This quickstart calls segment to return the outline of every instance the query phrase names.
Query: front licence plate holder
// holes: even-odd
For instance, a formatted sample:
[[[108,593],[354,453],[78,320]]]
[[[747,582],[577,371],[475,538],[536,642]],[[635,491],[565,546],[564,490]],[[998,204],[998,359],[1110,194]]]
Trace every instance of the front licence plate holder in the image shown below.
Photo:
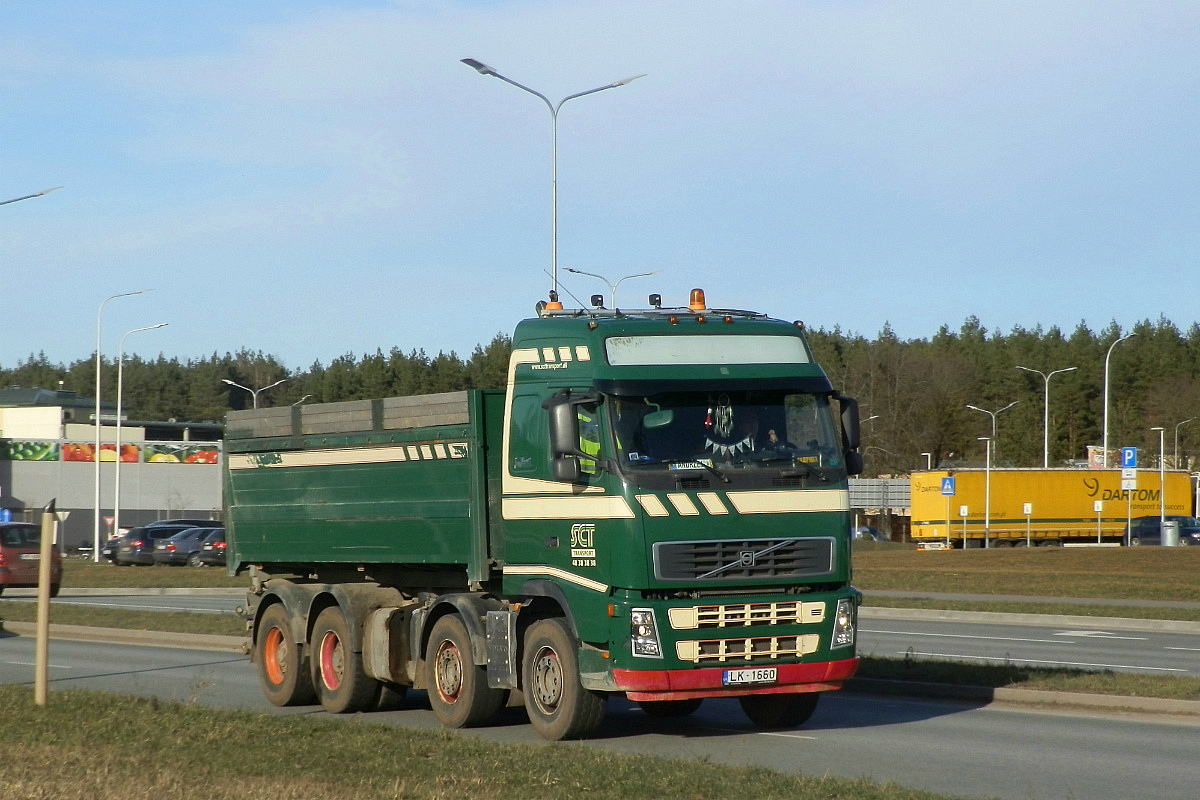
[[[767,684],[777,683],[778,677],[777,668],[771,667],[769,668],[754,668],[725,670],[723,674],[723,686],[737,686]]]

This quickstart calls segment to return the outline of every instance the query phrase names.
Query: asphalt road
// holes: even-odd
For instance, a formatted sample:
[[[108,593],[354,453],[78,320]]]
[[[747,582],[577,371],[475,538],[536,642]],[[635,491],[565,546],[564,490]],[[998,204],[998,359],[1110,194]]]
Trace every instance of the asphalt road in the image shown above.
[[[1036,615],[950,613],[911,609],[890,609],[867,606],[861,610],[858,654],[938,660],[1118,671],[1156,675],[1200,676],[1200,623],[1170,623],[1124,619],[1060,618]],[[136,610],[230,613],[245,601],[244,591],[133,594],[120,591],[79,594],[66,591],[54,603]],[[9,590],[3,599],[34,601],[34,590]]]
[[[627,753],[756,765],[805,774],[871,778],[963,797],[997,797],[1015,800],[1059,800],[1063,798],[1193,800],[1200,778],[1194,743],[1200,730],[1198,723],[1129,715],[1047,712],[1012,707],[886,698],[845,693],[826,695],[813,719],[801,730],[769,733],[752,728],[733,701],[709,701],[692,718],[655,721],[626,701],[610,701],[610,718],[591,746]],[[75,687],[177,700],[271,714],[325,714],[315,708],[277,709],[261,698],[253,665],[234,653],[53,640],[50,651],[50,692]],[[34,641],[29,635],[0,637],[0,684],[32,684]],[[429,730],[439,728],[421,692],[411,692],[404,709],[369,715],[372,722]],[[513,708],[494,726],[465,733],[501,743],[545,744],[525,723],[522,710]]]

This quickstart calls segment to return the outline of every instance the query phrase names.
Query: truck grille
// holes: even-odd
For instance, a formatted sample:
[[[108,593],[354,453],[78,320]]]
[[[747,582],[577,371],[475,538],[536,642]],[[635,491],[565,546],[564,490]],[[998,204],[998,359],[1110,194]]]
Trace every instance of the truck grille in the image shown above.
[[[657,579],[667,581],[735,581],[749,579],[772,579],[826,576],[834,571],[834,539],[827,537],[809,538],[699,541],[691,542],[660,542],[653,546],[654,571]]]
[[[682,661],[698,664],[715,662],[720,663],[731,661],[742,662],[756,662],[795,658],[817,651],[820,637],[816,634],[806,634],[801,636],[767,637],[690,641],[679,641],[676,646],[677,657]]]
[[[789,625],[822,623],[825,615],[825,603],[821,601],[810,602],[792,601],[717,605],[669,608],[668,615],[672,630],[686,630],[737,627],[756,625]]]

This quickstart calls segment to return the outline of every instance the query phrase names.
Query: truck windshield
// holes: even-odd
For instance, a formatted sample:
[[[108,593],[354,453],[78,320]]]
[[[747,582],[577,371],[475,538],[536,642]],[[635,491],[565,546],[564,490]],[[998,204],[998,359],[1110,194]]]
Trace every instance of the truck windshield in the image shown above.
[[[839,438],[832,419],[827,395],[780,389],[746,391],[677,391],[645,396],[609,395],[607,405],[618,461],[622,470],[758,469],[765,466],[806,465],[813,468],[844,467]]]

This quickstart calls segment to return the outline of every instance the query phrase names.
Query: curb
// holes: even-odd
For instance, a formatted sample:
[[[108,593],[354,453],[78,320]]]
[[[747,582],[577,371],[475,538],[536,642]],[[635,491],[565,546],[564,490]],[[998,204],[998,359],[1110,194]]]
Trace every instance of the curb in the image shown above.
[[[997,703],[1063,709],[1134,712],[1200,718],[1200,701],[1085,693],[1075,693],[1047,690],[1022,689],[900,681],[855,677],[846,682],[845,690],[855,693],[978,702],[984,704]]]
[[[245,653],[248,639],[244,637],[206,634],[190,634],[143,630],[129,630],[58,624],[51,623],[49,627],[50,639],[101,642],[147,646],[158,646],[213,651]],[[0,630],[21,636],[36,636],[37,623],[6,621],[0,626]]]

